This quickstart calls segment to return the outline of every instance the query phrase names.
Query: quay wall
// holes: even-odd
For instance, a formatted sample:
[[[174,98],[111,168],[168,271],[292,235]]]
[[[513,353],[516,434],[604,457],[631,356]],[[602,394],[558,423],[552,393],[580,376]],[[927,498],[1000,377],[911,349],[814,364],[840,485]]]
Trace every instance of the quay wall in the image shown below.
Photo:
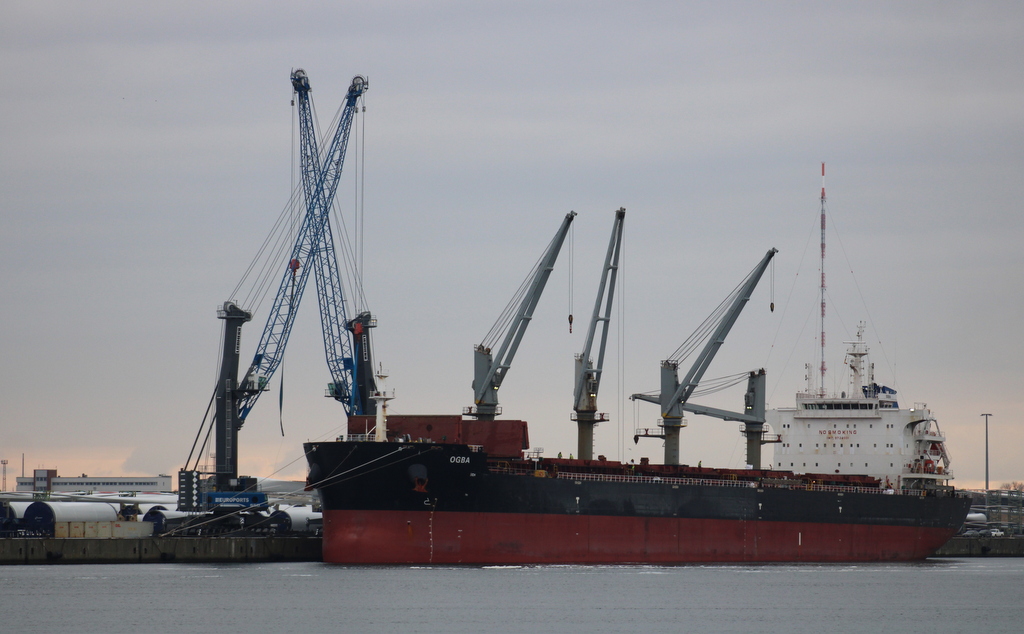
[[[1024,537],[980,538],[970,537],[954,537],[936,553],[936,557],[1019,557],[1024,556]]]
[[[317,537],[179,537],[171,538],[149,537],[120,539],[66,538],[12,538],[0,539],[0,565],[33,564],[112,563],[202,563],[246,563],[284,561],[322,561],[321,539]],[[1010,538],[974,538],[954,537],[936,553],[936,557],[1024,557],[1024,537]]]
[[[149,537],[120,539],[66,538],[12,538],[0,539],[0,564],[145,563],[175,562],[179,563],[224,562],[321,561],[321,539],[317,537]]]

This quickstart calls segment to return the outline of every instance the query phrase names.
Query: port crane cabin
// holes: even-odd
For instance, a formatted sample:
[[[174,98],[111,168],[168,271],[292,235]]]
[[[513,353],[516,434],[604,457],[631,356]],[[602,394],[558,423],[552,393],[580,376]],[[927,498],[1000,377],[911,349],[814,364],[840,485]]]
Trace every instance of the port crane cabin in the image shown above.
[[[305,210],[287,261],[281,262],[282,277],[253,359],[242,379],[238,380],[241,328],[253,315],[233,301],[224,302],[217,315],[225,324],[219,376],[212,401],[215,405],[211,426],[215,431],[215,487],[218,492],[241,491],[248,487],[238,479],[238,432],[261,394],[269,388],[270,379],[281,364],[302,296],[311,274],[315,277],[326,360],[332,378],[327,394],[341,403],[348,415],[374,414],[376,405],[372,397],[375,390],[369,329],[377,325],[370,312],[364,311],[350,319],[346,313],[346,300],[329,218],[342,172],[353,120],[369,82],[362,76],[354,77],[348,89],[343,109],[325,150],[321,150],[314,125],[310,82],[304,70],[296,69],[290,77],[298,113],[300,140],[300,168]],[[198,501],[198,464],[202,449],[197,454],[194,442],[195,467],[188,469],[194,455],[189,456],[185,469],[179,475],[179,489],[186,504]]]

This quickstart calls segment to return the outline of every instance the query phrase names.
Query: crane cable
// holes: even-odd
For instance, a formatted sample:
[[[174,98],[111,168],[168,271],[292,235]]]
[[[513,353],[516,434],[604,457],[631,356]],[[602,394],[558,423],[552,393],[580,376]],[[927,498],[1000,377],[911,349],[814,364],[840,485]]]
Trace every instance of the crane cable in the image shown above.
[[[185,464],[187,470],[189,464],[191,461],[200,437],[206,424],[216,396],[216,390],[214,390],[200,426]],[[200,456],[205,447],[206,443],[205,440],[200,450]],[[196,459],[198,465],[199,456]],[[208,439],[209,432],[207,436]]]
[[[364,294],[362,273],[363,259],[363,231],[364,223],[362,210],[365,185],[365,166],[359,163],[365,163],[365,116],[359,124],[363,127],[363,141],[360,145],[359,125],[352,125],[357,132],[355,138],[356,148],[354,152],[356,165],[354,177],[355,203],[353,227],[351,233],[340,209],[340,203],[336,196],[332,203],[332,221],[338,232],[338,243],[341,259],[344,265],[340,267],[339,275],[345,275],[345,285],[350,292],[345,295],[351,298],[356,313],[361,312],[368,305]],[[338,120],[343,112],[344,103],[334,119]],[[354,110],[353,117],[359,116],[359,107]],[[365,103],[365,95],[358,98]],[[365,104],[361,110],[365,113]]]
[[[620,255],[618,281],[620,291],[617,295],[617,331],[616,335],[618,372],[617,398],[618,406],[617,410],[618,414],[618,456],[621,463],[624,459],[625,438],[624,434],[625,430],[624,426],[626,414],[625,409],[626,404],[625,389],[626,376],[625,367],[625,319],[626,289],[626,251],[625,228],[623,226],[623,237],[620,243]]]
[[[708,338],[727,315],[730,308],[750,278],[756,273],[756,266],[730,293],[700,325],[676,350],[669,358],[669,360],[678,363],[688,357],[702,343]]]
[[[296,167],[296,141],[297,113],[293,90],[291,103],[292,107],[291,126],[291,142],[290,189],[292,193],[296,191],[295,181]],[[278,403],[279,409],[279,425],[281,436],[285,436],[283,425],[283,408],[284,392],[285,358],[282,357],[280,366],[279,395]],[[294,311],[294,300],[296,264],[302,264],[290,260],[288,265],[292,274],[292,283],[289,312]],[[288,232],[289,243],[294,244],[295,212],[292,206],[292,217]]]
[[[290,186],[294,198],[297,192],[295,183],[296,165],[296,142],[297,112],[293,91],[291,103],[292,107],[291,126],[291,144]],[[279,412],[279,425],[281,436],[285,436],[283,421],[284,384],[285,370],[285,358],[282,357],[279,370],[279,396],[278,400]],[[296,275],[298,268],[302,263],[289,258],[288,266],[291,272],[291,285],[289,301],[289,315],[294,311]],[[286,232],[288,239],[288,244],[295,244],[296,211],[297,205],[292,205],[290,209],[291,213]]]
[[[539,257],[513,296],[503,310],[499,317],[485,336],[481,343],[484,348],[491,349],[503,335],[507,333],[515,317],[517,310],[526,294],[544,259],[544,255],[550,250],[551,242],[548,247]]]
[[[568,294],[569,306],[568,315],[569,333],[572,334],[574,299],[574,238],[575,226],[570,224],[569,245],[569,271]]]

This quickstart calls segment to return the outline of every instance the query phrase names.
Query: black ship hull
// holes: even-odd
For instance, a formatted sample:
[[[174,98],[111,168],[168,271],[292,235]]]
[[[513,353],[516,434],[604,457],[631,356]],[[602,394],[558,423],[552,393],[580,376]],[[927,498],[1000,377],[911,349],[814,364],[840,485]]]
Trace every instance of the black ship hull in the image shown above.
[[[324,560],[333,563],[411,564],[434,563],[498,564],[539,563],[668,563],[749,561],[869,561],[922,559],[934,553],[959,529],[969,508],[969,499],[946,492],[891,492],[863,487],[745,479],[637,475],[630,465],[575,465],[570,461],[499,461],[467,445],[420,443],[330,442],[306,444],[311,484],[320,491],[324,514]]]

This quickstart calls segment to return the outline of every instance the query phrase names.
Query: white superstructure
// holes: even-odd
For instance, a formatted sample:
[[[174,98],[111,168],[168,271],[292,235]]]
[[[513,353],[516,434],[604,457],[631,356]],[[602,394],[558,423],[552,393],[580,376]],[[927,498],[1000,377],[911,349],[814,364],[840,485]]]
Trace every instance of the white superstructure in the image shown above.
[[[911,409],[900,408],[895,390],[875,383],[871,366],[867,364],[868,349],[863,339],[864,323],[859,325],[856,341],[848,342],[847,362],[851,370],[851,390],[837,395],[829,395],[808,385],[807,391],[797,393],[795,407],[773,409],[766,412],[766,421],[779,433],[780,441],[774,445],[773,467],[798,473],[847,474],[867,474],[894,488],[930,488],[947,485],[952,476],[949,456],[945,448],[945,439],[925,403],[916,403]]]

